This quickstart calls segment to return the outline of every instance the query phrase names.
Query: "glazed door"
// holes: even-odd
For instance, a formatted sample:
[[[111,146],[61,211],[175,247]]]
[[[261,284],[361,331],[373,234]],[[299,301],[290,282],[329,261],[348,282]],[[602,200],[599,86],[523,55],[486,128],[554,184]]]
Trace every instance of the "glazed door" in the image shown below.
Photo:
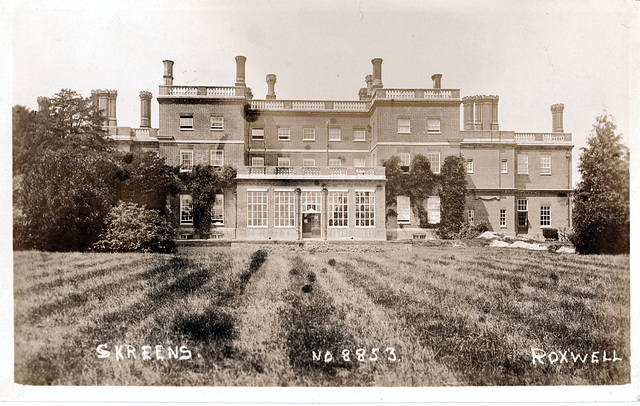
[[[321,226],[320,213],[303,213],[302,232],[302,238],[321,238]]]

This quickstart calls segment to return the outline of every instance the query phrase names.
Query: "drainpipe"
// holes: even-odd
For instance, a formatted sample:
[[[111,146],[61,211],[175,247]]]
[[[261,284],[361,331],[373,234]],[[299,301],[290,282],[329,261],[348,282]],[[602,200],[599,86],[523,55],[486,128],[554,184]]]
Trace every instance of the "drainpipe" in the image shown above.
[[[328,213],[328,209],[327,205],[328,201],[328,190],[326,186],[322,186],[322,211],[321,216],[322,226],[321,231],[322,229],[322,240],[327,240],[327,233]]]

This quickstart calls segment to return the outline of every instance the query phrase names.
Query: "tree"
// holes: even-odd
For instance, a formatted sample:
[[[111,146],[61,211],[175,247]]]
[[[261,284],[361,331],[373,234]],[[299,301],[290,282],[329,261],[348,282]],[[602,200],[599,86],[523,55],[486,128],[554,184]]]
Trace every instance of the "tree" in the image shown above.
[[[182,172],[180,175],[183,185],[183,189],[192,195],[193,207],[193,225],[201,238],[209,238],[212,219],[211,218],[211,210],[217,194],[221,193],[235,183],[236,171],[233,167],[226,165],[219,169],[211,166],[207,166],[195,165],[191,172]]]
[[[21,106],[14,106],[13,124],[14,134],[14,192],[15,246],[21,248],[31,248],[47,250],[86,250],[96,241],[103,224],[104,218],[116,200],[117,170],[111,155],[111,147],[102,128],[102,115],[89,98],[84,98],[75,92],[64,89],[52,98],[39,98],[40,110],[34,113]]]
[[[460,156],[455,156],[447,156],[441,169],[440,179],[441,187],[440,197],[441,209],[441,220],[438,229],[438,234],[440,238],[450,239],[455,238],[459,235],[460,229],[465,220],[464,215],[464,211],[466,200],[466,190],[467,186],[466,175],[465,160]]]
[[[571,240],[579,253],[613,254],[628,253],[630,248],[629,149],[621,143],[621,134],[615,134],[616,126],[612,117],[604,111],[597,118],[587,142],[587,147],[583,147],[578,168],[583,178],[574,191],[573,206],[573,219],[574,235]]]

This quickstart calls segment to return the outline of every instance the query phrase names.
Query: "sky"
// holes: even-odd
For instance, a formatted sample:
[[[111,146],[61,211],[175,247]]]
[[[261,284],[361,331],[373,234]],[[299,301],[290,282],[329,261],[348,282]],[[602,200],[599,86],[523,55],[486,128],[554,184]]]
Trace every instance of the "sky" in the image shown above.
[[[162,84],[163,59],[174,60],[174,85],[231,86],[235,81],[235,55],[247,56],[246,81],[257,99],[266,97],[265,74],[275,73],[278,78],[275,89],[279,99],[314,99],[357,100],[358,89],[366,86],[364,76],[372,72],[371,58],[383,57],[382,76],[384,87],[431,88],[431,74],[443,73],[442,88],[461,89],[461,95],[498,94],[500,129],[521,132],[551,132],[551,104],[564,103],[564,131],[574,134],[574,164],[598,114],[605,110],[614,117],[625,142],[629,145],[630,89],[633,35],[638,33],[638,18],[629,2],[613,0],[601,2],[575,1],[486,1],[482,2],[352,1],[297,2],[287,1],[186,1],[182,2],[146,1],[133,6],[123,2],[95,3],[66,2],[54,3],[25,2],[13,9],[13,103],[37,109],[37,96],[50,96],[66,87],[88,96],[92,89],[117,89],[117,117],[119,126],[139,126],[140,90],[153,92],[152,127],[158,127],[158,86]],[[578,180],[576,164],[573,179]]]

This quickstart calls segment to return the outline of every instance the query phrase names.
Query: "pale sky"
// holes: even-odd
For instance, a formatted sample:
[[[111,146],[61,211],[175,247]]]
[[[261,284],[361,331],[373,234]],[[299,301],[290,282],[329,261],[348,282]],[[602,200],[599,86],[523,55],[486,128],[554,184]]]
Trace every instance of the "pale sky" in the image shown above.
[[[614,116],[626,142],[630,136],[630,41],[639,24],[627,1],[584,2],[570,1],[487,1],[483,2],[353,1],[297,2],[289,1],[179,2],[153,1],[134,6],[118,2],[105,5],[78,3],[53,3],[27,2],[13,12],[13,103],[37,109],[37,96],[50,96],[65,87],[89,96],[92,89],[117,89],[117,117],[119,126],[139,126],[139,90],[152,91],[152,126],[158,127],[158,86],[162,83],[163,59],[175,60],[174,84],[197,85],[233,85],[235,78],[235,55],[247,56],[246,81],[256,98],[266,97],[265,74],[277,74],[276,93],[279,99],[323,99],[356,100],[358,89],[365,86],[364,76],[372,71],[371,58],[383,57],[382,75],[385,87],[431,88],[431,74],[443,73],[442,88],[461,88],[461,95],[499,94],[499,129],[521,132],[551,132],[550,104],[564,103],[564,130],[574,135],[574,180],[577,175],[578,150],[584,145],[596,115],[605,109]]]

